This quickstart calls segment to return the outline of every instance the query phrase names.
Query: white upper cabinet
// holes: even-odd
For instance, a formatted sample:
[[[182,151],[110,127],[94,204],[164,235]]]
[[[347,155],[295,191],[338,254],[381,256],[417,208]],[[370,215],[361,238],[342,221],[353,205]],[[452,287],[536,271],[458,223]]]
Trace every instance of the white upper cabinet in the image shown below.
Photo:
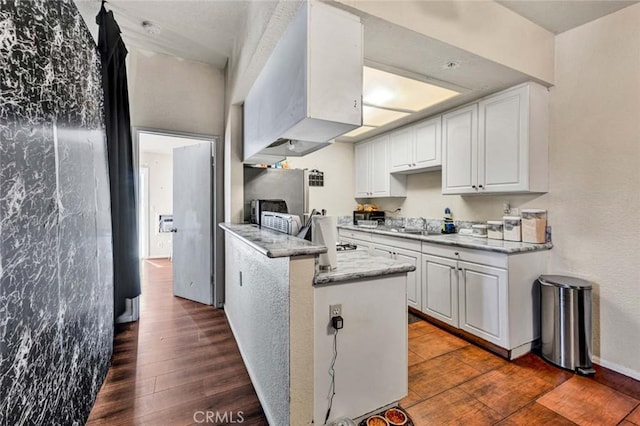
[[[548,192],[548,96],[547,89],[535,83],[528,83],[485,98],[474,104],[443,115],[443,194]]]
[[[389,136],[385,135],[369,141],[360,143],[355,146],[355,198],[362,198],[385,197],[400,196],[406,196],[406,176],[396,176],[391,174],[389,168]]]
[[[390,153],[391,163],[390,168],[392,173],[416,173],[439,169],[441,166],[441,117],[439,116],[402,129],[401,129],[390,134]]]
[[[477,123],[478,109],[477,104],[473,104],[443,115],[443,157],[442,176],[443,194],[455,194],[476,193],[477,183]]]

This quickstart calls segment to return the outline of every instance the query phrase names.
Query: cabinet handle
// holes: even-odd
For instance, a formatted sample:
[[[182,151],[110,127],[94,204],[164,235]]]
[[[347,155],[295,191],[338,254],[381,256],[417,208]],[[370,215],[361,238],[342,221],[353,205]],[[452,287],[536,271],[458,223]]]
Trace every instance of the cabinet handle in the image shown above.
[[[474,189],[478,189],[476,187],[476,185],[472,185],[473,190]]]
[[[482,189],[483,187],[483,185],[479,185],[479,188]]]
[[[459,256],[459,252],[454,252],[455,257],[456,256]]]
[[[463,268],[458,268],[458,271],[463,271]]]

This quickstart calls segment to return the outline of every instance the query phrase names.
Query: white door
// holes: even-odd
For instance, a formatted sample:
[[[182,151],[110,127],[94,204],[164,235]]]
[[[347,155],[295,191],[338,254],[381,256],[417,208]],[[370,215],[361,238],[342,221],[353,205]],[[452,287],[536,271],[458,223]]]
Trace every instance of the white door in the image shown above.
[[[479,102],[478,171],[478,187],[481,192],[504,192],[526,190],[528,186],[527,178],[528,174],[528,87],[521,88],[492,97]]]
[[[213,302],[212,262],[213,255],[212,246],[212,208],[213,204],[212,165],[212,143],[202,143],[173,149],[173,209],[174,223],[173,246],[173,287],[174,295],[209,305]]]
[[[370,143],[362,143],[355,146],[355,164],[354,168],[355,172],[355,197],[358,198],[370,197],[370,182],[369,184],[370,176]]]
[[[412,307],[418,310],[422,310],[421,291],[421,254],[416,252],[395,248],[394,249],[394,259],[409,263],[414,266],[417,270],[407,273],[407,300],[408,306]]]
[[[393,172],[404,171],[408,170],[412,167],[413,159],[413,128],[406,128],[395,132],[389,136],[390,166],[390,171]]]
[[[371,188],[372,196],[377,197],[384,196],[388,196],[390,191],[390,187],[388,147],[388,136],[383,136],[371,142]]]
[[[507,318],[508,311],[507,284],[508,276],[506,270],[464,262],[459,262],[460,273],[459,294],[459,328],[500,346],[507,347]]]
[[[427,255],[422,255],[422,311],[427,314],[443,322],[458,328],[458,281],[457,264],[456,260]]]
[[[442,121],[442,194],[476,193],[477,183],[477,121],[478,107],[476,103],[444,115]]]
[[[435,118],[414,126],[414,145],[415,149],[414,154],[414,168],[423,168],[438,167],[442,165],[441,156],[441,116]]]

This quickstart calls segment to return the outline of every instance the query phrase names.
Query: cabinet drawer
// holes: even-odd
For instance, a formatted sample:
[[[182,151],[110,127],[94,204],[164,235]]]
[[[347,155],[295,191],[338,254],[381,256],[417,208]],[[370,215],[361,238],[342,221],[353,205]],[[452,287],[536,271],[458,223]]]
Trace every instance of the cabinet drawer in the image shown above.
[[[372,241],[377,244],[381,244],[386,245],[393,247],[420,252],[421,248],[421,241],[408,239],[399,237],[393,237],[384,235],[376,234],[372,234]]]
[[[481,250],[477,250],[443,245],[426,243],[422,242],[422,253],[425,254],[439,256],[464,261],[502,268],[508,268],[508,256],[505,254]]]
[[[347,238],[365,241],[372,241],[372,234],[369,232],[358,231],[346,229],[339,229],[338,234],[339,238]]]

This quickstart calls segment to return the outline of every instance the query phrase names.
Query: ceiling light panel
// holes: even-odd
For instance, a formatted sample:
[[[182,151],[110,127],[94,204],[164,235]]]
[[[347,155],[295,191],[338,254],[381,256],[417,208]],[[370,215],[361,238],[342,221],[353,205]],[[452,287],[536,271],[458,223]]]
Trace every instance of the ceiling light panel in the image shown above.
[[[364,104],[381,107],[416,112],[424,109],[458,95],[458,92],[440,87],[420,81],[364,66],[364,79],[363,100]]]
[[[366,126],[374,126],[372,127],[382,126],[407,116],[409,115],[409,113],[379,108],[374,107],[365,105],[363,108],[363,124]]]
[[[355,129],[341,136],[350,137],[355,137],[375,129],[375,127],[369,126],[362,126],[360,127]]]

